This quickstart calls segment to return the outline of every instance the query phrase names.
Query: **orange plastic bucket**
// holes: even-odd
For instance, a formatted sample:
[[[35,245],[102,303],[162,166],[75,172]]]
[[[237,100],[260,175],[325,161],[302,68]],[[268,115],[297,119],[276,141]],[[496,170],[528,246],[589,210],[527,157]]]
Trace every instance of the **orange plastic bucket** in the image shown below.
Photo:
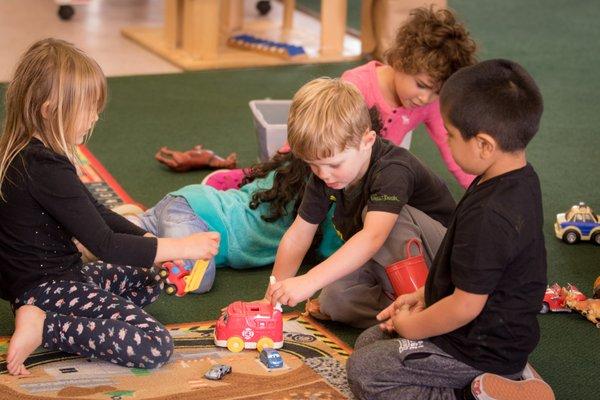
[[[413,292],[425,285],[428,273],[428,268],[422,250],[421,243],[417,238],[412,238],[406,244],[406,250],[407,258],[394,263],[386,267],[386,273],[393,287],[396,297]],[[417,255],[411,255],[411,247],[414,243],[417,247],[419,251]]]

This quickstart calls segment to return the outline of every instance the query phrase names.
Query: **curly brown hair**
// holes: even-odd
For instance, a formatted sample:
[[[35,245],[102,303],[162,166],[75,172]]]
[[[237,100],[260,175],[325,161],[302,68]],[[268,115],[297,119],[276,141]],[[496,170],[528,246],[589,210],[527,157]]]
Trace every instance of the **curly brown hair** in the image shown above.
[[[477,46],[464,25],[458,21],[454,12],[447,9],[436,9],[432,6],[418,8],[411,11],[410,18],[398,29],[394,43],[390,49],[385,53],[386,62],[393,68],[409,74],[427,73],[435,83],[434,89],[438,91],[446,80],[455,72],[463,67],[473,65],[477,62],[475,55]]]
[[[269,211],[269,215],[261,215],[262,219],[268,222],[274,222],[288,213],[286,207],[290,201],[294,201],[293,214],[295,216],[300,205],[306,184],[307,178],[311,174],[310,167],[305,162],[290,153],[278,153],[267,162],[256,164],[249,169],[242,183],[242,186],[257,179],[266,177],[271,171],[276,171],[272,188],[254,192],[249,205],[251,209],[256,209],[262,203],[270,203]]]

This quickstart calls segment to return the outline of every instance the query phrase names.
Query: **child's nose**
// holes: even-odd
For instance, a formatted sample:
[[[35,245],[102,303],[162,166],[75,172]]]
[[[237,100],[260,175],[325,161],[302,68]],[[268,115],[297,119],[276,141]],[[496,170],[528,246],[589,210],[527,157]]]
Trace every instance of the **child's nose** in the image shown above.
[[[422,105],[428,104],[432,102],[435,99],[436,93],[432,91],[426,91],[419,96],[419,100],[421,101]]]

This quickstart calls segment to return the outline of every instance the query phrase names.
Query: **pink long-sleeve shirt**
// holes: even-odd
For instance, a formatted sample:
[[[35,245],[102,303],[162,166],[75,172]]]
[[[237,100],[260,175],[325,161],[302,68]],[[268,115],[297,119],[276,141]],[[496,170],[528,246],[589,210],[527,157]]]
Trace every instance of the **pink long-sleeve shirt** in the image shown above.
[[[402,106],[394,108],[384,99],[380,89],[376,71],[377,67],[384,65],[376,60],[347,71],[342,74],[343,79],[356,85],[363,95],[369,108],[376,107],[379,111],[383,126],[380,135],[397,145],[401,143],[407,133],[416,128],[420,123],[424,123],[431,138],[437,146],[441,156],[447,167],[461,185],[466,188],[471,183],[475,176],[466,173],[457,165],[452,156],[447,141],[447,132],[443,124],[438,99],[424,106],[409,109]]]

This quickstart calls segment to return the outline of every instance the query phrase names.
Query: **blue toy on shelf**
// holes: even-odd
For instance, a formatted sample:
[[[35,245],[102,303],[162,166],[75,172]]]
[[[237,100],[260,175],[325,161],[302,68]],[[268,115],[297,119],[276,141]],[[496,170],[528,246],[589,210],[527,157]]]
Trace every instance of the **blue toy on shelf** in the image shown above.
[[[229,38],[227,42],[230,46],[243,49],[256,51],[267,54],[285,58],[288,59],[306,56],[306,52],[302,46],[297,46],[285,43],[263,39],[249,34],[239,34]]]

